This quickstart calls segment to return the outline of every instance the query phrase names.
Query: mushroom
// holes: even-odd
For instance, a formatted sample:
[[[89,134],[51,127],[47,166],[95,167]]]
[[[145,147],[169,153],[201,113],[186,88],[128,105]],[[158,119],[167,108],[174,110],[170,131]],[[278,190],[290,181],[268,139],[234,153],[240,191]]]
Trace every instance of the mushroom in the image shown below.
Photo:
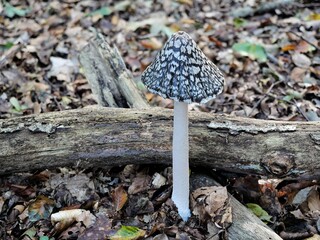
[[[197,46],[194,40],[186,32],[180,31],[171,36],[154,60],[142,74],[141,79],[149,91],[164,98],[169,98],[174,100],[173,146],[172,148],[173,166],[173,188],[172,199],[178,209],[179,214],[185,222],[190,217],[189,202],[189,152],[188,129],[188,103],[194,102],[203,104],[214,98],[223,91],[224,78],[218,67],[211,62]]]

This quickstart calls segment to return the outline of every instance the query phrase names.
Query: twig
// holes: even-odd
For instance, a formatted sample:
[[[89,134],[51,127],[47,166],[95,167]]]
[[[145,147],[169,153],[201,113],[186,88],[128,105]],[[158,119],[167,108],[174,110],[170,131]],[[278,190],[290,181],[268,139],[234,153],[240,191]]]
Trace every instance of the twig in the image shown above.
[[[236,8],[229,14],[234,17],[246,17],[264,13],[269,12],[275,9],[280,8],[284,6],[289,6],[294,4],[297,0],[276,0],[272,2],[267,2],[260,5],[255,9],[250,7]]]
[[[304,111],[299,107],[295,99],[293,99],[293,102],[291,101],[288,102],[295,106],[304,118],[308,121],[310,121],[308,117],[306,116]]]
[[[259,100],[253,107],[251,111],[248,116],[248,117],[252,117],[251,116],[256,108],[260,105],[263,100],[268,96],[273,88],[277,85],[285,81],[283,80],[279,80],[281,81],[277,81],[277,82],[272,84],[262,98],[260,99]]]
[[[317,45],[313,43],[309,40],[297,33],[292,30],[289,31],[289,32],[300,38],[317,49],[318,50],[320,51],[320,49]]]
[[[8,61],[11,58],[18,52],[19,52],[24,45],[29,41],[29,36],[27,32],[24,32],[19,38],[14,41],[14,44],[16,44],[12,47],[7,51],[6,51],[0,59],[0,69],[2,69]]]
[[[301,8],[307,8],[316,7],[320,7],[320,3],[300,3],[296,2],[298,3],[294,3],[294,6]]]

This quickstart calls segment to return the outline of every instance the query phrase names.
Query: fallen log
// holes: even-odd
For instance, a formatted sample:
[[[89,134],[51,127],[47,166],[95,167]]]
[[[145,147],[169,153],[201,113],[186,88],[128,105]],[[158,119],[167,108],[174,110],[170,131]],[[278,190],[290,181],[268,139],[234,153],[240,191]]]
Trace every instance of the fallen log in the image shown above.
[[[247,6],[240,8],[234,8],[230,13],[231,16],[236,17],[245,17],[252,16],[260,14],[263,14],[267,12],[270,12],[276,9],[281,9],[285,7],[292,6],[299,3],[298,2],[297,0],[276,0],[274,1],[270,1],[260,4],[255,8],[251,7],[252,6]]]
[[[172,110],[157,108],[143,110],[135,109],[105,108],[96,106],[82,109],[33,115],[4,120],[0,120],[0,174],[66,166],[95,167],[103,167],[130,164],[171,164]],[[296,176],[303,174],[318,174],[320,169],[319,161],[320,135],[320,122],[285,122],[260,120],[197,112],[190,112],[190,157],[191,165],[202,166],[236,172],[259,174],[271,177]]]

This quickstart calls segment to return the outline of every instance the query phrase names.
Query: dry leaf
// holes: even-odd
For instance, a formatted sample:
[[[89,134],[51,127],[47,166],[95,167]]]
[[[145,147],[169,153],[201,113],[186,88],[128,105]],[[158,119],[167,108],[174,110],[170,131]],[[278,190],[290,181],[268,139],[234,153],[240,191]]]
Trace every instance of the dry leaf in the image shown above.
[[[221,225],[230,224],[232,221],[232,216],[228,193],[226,187],[214,186],[210,187],[204,187],[196,189],[192,194],[192,201],[191,201],[193,208],[193,214],[199,217],[202,221],[205,220],[211,219]]]
[[[282,46],[281,51],[285,51],[283,52],[288,51],[295,50],[296,49],[296,45],[294,44],[289,44]]]
[[[118,186],[117,189],[116,187],[112,193],[112,196],[113,202],[115,206],[116,211],[120,211],[123,207],[127,201],[128,199],[128,195],[126,191],[124,190],[123,186]]]
[[[154,50],[158,50],[158,49],[162,48],[162,42],[161,42],[156,38],[153,37],[149,39],[141,40],[140,42],[142,46],[148,49]]]
[[[290,74],[290,78],[296,82],[298,82],[302,83],[306,72],[306,69],[305,68],[295,67]]]
[[[128,192],[130,194],[134,194],[147,190],[148,188],[149,182],[150,184],[151,177],[147,175],[142,174],[138,174],[140,175],[135,178],[134,179],[132,185],[129,187]]]
[[[297,52],[292,55],[292,60],[296,66],[303,68],[309,68],[311,64],[311,60],[305,55],[300,53],[298,53]]]

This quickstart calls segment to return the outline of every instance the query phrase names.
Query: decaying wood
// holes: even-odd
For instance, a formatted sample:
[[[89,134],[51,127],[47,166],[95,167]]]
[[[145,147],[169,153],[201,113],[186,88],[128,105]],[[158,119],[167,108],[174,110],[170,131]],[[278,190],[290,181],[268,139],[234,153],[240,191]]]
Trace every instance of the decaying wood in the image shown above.
[[[80,61],[84,69],[84,72],[98,103],[100,106],[121,107],[148,108],[149,106],[144,97],[139,92],[131,75],[127,69],[116,47],[111,47],[105,40],[101,34],[98,34],[97,38],[93,39],[80,53]]]
[[[172,110],[154,108],[145,110],[95,107],[90,107],[83,109],[47,113],[4,120],[0,120],[0,174],[15,172],[75,165],[82,167],[103,167],[114,165],[154,163],[159,164],[171,164]],[[252,173],[277,177],[319,173],[320,122],[283,122],[259,120],[196,112],[190,112],[190,157],[191,165],[200,165],[237,172]]]
[[[271,229],[259,219],[236,199],[230,195],[231,199],[231,203],[233,216],[233,224],[229,227],[228,231],[229,239],[232,240],[254,240],[267,239],[278,240],[283,239],[278,235]]]
[[[246,6],[241,8],[236,8],[230,12],[233,17],[246,17],[258,14],[262,14],[277,9],[284,7],[289,7],[287,6],[293,5],[300,1],[294,0],[277,0],[273,1],[269,1],[261,4],[259,4],[257,8],[254,8],[250,6]]]

